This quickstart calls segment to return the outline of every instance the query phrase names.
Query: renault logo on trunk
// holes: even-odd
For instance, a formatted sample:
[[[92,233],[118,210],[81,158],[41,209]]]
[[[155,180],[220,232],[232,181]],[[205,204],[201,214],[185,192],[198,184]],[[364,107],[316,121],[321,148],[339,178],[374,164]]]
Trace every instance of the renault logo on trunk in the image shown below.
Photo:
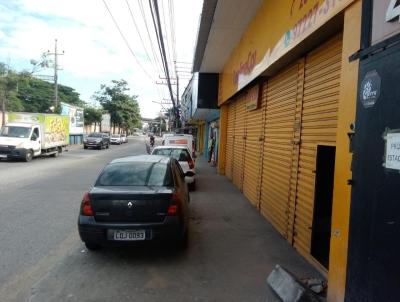
[[[133,204],[130,200],[127,204],[128,208],[130,208],[134,205]]]

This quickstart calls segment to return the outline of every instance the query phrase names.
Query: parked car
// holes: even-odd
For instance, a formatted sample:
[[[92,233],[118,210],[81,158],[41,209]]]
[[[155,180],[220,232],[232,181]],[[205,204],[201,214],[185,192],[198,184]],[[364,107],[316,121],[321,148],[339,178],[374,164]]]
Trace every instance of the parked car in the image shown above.
[[[90,148],[94,148],[101,149],[106,148],[108,149],[110,145],[110,138],[107,134],[95,132],[90,134],[83,140],[84,149]]]
[[[160,156],[142,155],[122,158],[114,160],[105,167],[98,177],[92,189],[83,195],[78,221],[78,228],[81,239],[89,250],[94,250],[104,245],[116,243],[128,244],[139,241],[165,240],[185,248],[188,237],[189,205],[189,192],[184,179],[185,175],[176,159]]]
[[[125,134],[121,134],[121,139],[122,143],[127,143],[127,135]]]
[[[191,155],[194,159],[195,155],[195,146],[193,136],[190,134],[176,134],[171,136],[171,135],[166,136],[163,142],[163,145],[168,146],[186,146],[190,152]]]
[[[190,190],[195,190],[195,184],[196,186],[195,177],[196,173],[195,172],[195,162],[193,158],[190,153],[189,149],[185,146],[156,146],[152,151],[151,155],[159,155],[164,156],[171,157],[177,160],[186,176],[185,175],[185,179],[186,183],[188,183]]]
[[[121,145],[122,143],[122,139],[120,134],[112,134],[110,139],[111,143],[112,144],[116,144]]]

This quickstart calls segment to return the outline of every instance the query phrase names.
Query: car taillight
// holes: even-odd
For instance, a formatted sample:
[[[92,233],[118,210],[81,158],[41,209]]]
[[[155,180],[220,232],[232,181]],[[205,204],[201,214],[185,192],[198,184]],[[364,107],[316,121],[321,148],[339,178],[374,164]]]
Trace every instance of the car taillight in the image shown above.
[[[195,167],[194,164],[193,160],[191,159],[189,159],[188,162],[189,168],[192,169]]]
[[[179,206],[181,202],[180,198],[178,194],[174,193],[171,198],[171,203],[167,211],[167,215],[170,216],[174,216],[178,215],[179,210]]]
[[[92,216],[94,215],[93,210],[91,204],[91,198],[89,193],[87,192],[86,192],[83,197],[81,207],[81,214],[85,216]]]

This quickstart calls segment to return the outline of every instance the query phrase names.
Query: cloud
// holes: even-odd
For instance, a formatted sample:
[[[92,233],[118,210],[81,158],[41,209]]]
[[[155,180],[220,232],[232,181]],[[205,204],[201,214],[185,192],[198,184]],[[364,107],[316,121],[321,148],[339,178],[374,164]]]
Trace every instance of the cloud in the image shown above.
[[[30,69],[30,59],[38,59],[46,50],[54,51],[54,38],[58,39],[59,52],[64,51],[64,55],[59,59],[62,70],[59,75],[60,83],[74,87],[86,101],[98,89],[102,83],[108,83],[113,79],[126,79],[130,84],[132,94],[138,94],[143,116],[156,116],[161,107],[152,101],[159,101],[166,93],[166,87],[156,86],[155,82],[159,77],[161,70],[161,66],[155,63],[152,47],[157,56],[159,52],[155,40],[150,44],[146,27],[142,16],[140,3],[148,23],[148,29],[154,40],[154,30],[152,25],[147,1],[135,0],[128,1],[145,44],[144,49],[140,38],[135,28],[125,1],[106,0],[106,2],[145,72],[140,67],[125,44],[101,0],[19,0],[11,2],[0,3],[0,61],[10,60],[13,67],[17,69]],[[198,22],[201,6],[201,0],[190,1],[180,0],[171,0],[174,5],[176,24],[176,45],[178,61],[192,61],[194,41],[197,34]],[[167,0],[160,0],[164,9],[167,27],[169,30]],[[171,36],[167,34],[169,44],[171,44]],[[182,81],[182,90],[187,81]]]

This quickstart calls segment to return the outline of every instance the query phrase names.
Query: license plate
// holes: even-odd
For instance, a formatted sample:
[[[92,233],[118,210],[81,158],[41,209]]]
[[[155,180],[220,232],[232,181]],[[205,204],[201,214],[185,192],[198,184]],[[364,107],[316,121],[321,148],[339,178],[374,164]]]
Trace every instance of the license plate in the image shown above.
[[[114,237],[113,235],[114,240],[121,241],[134,241],[145,240],[145,230],[115,230],[114,233]]]
[[[0,154],[0,158],[7,158],[7,155],[5,154]]]

